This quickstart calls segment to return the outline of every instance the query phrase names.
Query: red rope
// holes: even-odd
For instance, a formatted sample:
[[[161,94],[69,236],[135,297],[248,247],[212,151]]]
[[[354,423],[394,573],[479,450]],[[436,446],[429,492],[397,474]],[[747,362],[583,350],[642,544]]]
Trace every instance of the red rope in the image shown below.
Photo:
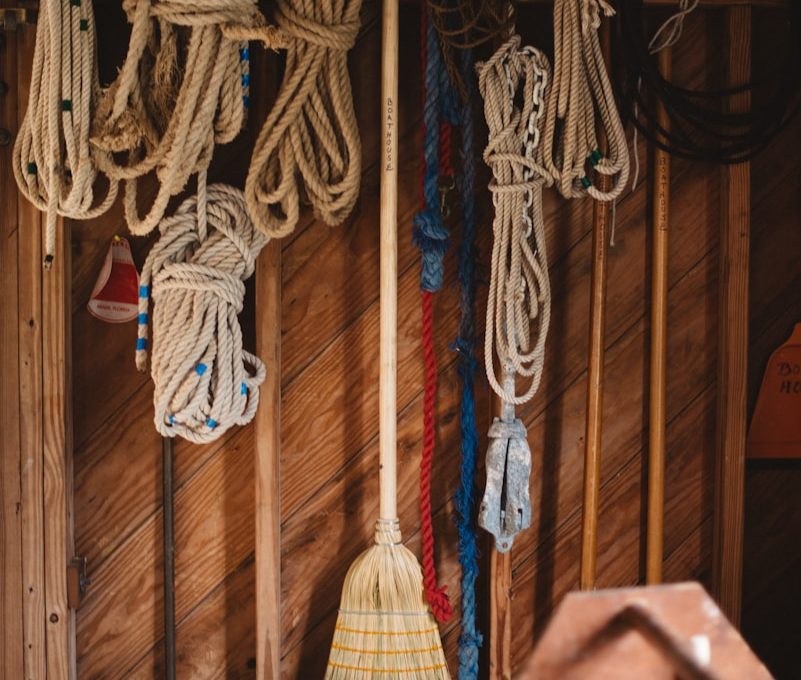
[[[425,596],[437,621],[446,622],[451,618],[452,612],[445,585],[441,588],[437,586],[434,558],[434,541],[431,508],[431,473],[435,443],[435,407],[437,388],[437,366],[433,335],[433,293],[426,291],[422,291],[422,340],[425,364],[425,381],[423,415],[423,447],[420,471],[420,507],[421,519],[423,580]]]

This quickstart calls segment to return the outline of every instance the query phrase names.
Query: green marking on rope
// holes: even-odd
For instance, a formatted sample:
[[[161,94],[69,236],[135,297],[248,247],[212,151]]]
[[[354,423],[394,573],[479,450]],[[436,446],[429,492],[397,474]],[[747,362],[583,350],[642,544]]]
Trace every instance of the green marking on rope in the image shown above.
[[[27,171],[29,174],[36,175],[37,173],[37,166],[35,162],[29,162],[27,165]]]
[[[602,157],[601,151],[597,148],[595,148],[588,157],[590,164],[594,167],[601,161]]]
[[[80,7],[81,3],[81,0],[71,0],[70,3],[71,5],[76,7]]]
[[[64,99],[61,104],[61,108],[63,112],[68,112],[72,110],[72,101],[68,99]]]
[[[80,31],[88,31],[89,27],[89,23],[88,19],[80,19],[79,26]]]
[[[581,178],[581,183],[584,189],[588,189],[591,185],[591,181],[586,175]]]

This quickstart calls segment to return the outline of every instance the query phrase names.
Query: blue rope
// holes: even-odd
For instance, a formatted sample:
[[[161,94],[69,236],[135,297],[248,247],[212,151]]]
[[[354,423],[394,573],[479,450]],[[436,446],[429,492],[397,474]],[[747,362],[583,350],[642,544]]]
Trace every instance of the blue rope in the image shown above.
[[[444,276],[444,255],[448,246],[448,232],[442,220],[439,201],[439,129],[440,115],[450,113],[443,108],[448,102],[450,87],[439,50],[438,40],[433,23],[429,20],[426,27],[426,60],[425,79],[426,96],[423,115],[424,129],[424,158],[425,164],[423,190],[425,207],[414,218],[413,242],[421,250],[422,262],[420,277],[420,287],[422,291],[435,292],[441,288]]]
[[[477,219],[474,189],[475,178],[474,132],[472,102],[477,98],[473,50],[462,50],[461,65],[469,96],[460,108],[462,177],[461,186],[463,228],[459,256],[459,272],[461,317],[458,335],[454,345],[460,356],[458,371],[462,384],[460,416],[461,451],[460,486],[455,497],[459,560],[462,572],[461,587],[461,606],[462,610],[461,631],[458,646],[459,680],[475,680],[478,676],[479,649],[483,638],[476,628],[476,600],[475,585],[478,574],[478,548],[476,530],[476,509],[478,501],[478,489],[475,481],[478,441],[475,418],[474,381],[477,365],[475,350],[476,336],[474,313],[476,290],[475,266],[477,255],[475,241]]]

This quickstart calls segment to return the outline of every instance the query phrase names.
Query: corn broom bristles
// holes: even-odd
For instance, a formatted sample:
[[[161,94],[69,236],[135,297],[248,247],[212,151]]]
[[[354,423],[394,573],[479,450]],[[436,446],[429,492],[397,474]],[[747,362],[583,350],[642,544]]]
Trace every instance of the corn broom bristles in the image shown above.
[[[329,680],[360,680],[397,677],[413,680],[450,680],[437,625],[424,599],[421,567],[415,555],[402,544],[398,520],[378,520],[376,527],[376,544],[358,557],[349,570],[344,583],[342,598],[325,678]]]

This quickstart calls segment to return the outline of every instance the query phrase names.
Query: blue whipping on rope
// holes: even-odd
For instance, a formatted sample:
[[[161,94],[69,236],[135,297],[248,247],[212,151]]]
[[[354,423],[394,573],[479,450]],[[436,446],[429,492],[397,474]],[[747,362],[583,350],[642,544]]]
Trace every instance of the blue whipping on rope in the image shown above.
[[[464,81],[468,91],[468,101],[460,105],[462,179],[460,185],[462,204],[462,235],[459,252],[459,273],[461,318],[457,338],[454,345],[460,356],[458,371],[462,384],[460,412],[461,456],[460,469],[460,485],[455,498],[459,561],[462,570],[461,587],[461,630],[458,646],[459,680],[474,680],[478,678],[479,649],[483,638],[476,628],[476,599],[475,584],[478,574],[478,548],[476,530],[476,513],[479,491],[475,481],[478,445],[474,398],[474,380],[478,364],[475,352],[476,337],[474,311],[476,292],[475,266],[477,255],[475,241],[477,219],[474,189],[475,178],[474,126],[471,102],[475,99],[476,89],[473,50],[465,50],[460,53]]]
[[[422,291],[435,292],[441,288],[444,276],[444,256],[448,246],[448,232],[442,220],[439,196],[439,146],[440,142],[439,125],[441,118],[449,122],[454,122],[454,97],[440,53],[436,30],[428,20],[426,32],[426,57],[425,84],[426,96],[423,115],[424,129],[424,157],[425,165],[423,189],[425,207],[414,218],[413,242],[422,252],[420,286]]]

